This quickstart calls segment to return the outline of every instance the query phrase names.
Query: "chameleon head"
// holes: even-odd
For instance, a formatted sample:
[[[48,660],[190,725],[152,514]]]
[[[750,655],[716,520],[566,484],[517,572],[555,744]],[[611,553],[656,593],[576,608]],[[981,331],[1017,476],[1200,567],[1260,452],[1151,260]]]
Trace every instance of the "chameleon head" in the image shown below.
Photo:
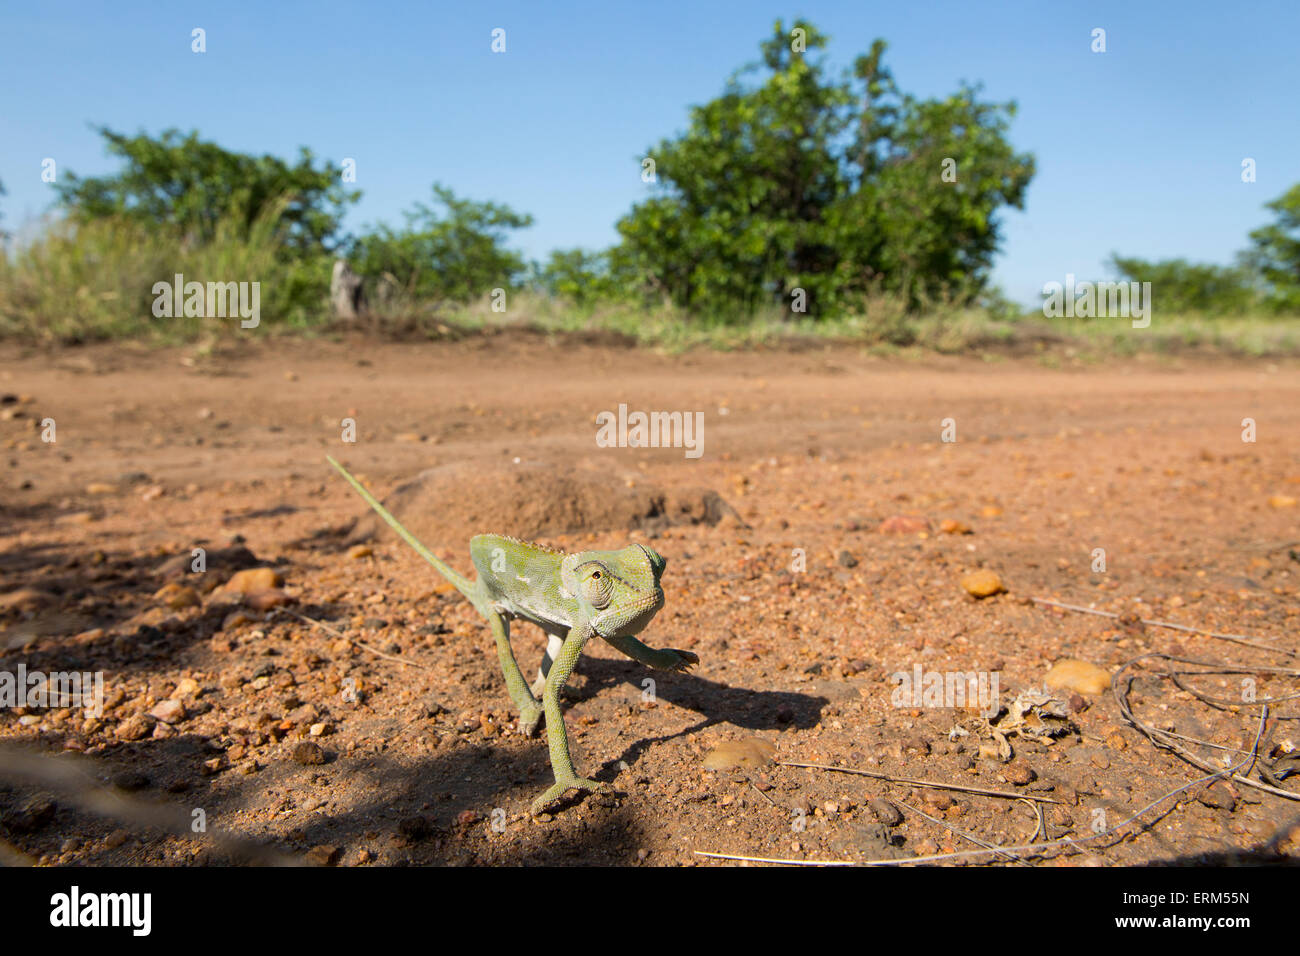
[[[567,555],[562,562],[561,575],[565,589],[581,603],[597,633],[606,637],[638,634],[665,604],[660,582],[667,561],[651,548],[636,543],[618,551],[584,551]]]

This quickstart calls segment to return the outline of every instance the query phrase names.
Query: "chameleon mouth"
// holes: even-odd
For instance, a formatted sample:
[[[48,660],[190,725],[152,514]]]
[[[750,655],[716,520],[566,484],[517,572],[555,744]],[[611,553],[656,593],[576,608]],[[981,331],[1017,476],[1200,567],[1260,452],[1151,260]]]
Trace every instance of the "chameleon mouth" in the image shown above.
[[[635,634],[644,628],[658,611],[664,606],[665,600],[662,590],[657,588],[652,592],[648,592],[635,600],[622,605],[617,616],[606,614],[599,617],[592,625],[600,636],[608,637],[616,634]],[[607,624],[614,624],[612,628],[607,628]]]

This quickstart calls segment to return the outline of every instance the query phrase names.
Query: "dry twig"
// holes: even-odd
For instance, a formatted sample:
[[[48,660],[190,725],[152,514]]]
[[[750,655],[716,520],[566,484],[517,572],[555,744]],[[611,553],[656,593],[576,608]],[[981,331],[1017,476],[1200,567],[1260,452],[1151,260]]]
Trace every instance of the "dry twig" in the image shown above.
[[[987,789],[962,785],[897,777],[880,772],[818,764],[780,761],[777,765],[825,770],[866,776],[891,782],[907,784],[926,788],[957,791],[1007,799],[1023,799],[1057,804],[1061,802],[1048,797]]]
[[[385,653],[353,637],[349,637],[337,629],[320,621],[295,611],[288,610],[288,613],[316,626],[329,633],[355,644],[370,653],[378,657],[418,669],[431,670],[428,666],[402,657]]]

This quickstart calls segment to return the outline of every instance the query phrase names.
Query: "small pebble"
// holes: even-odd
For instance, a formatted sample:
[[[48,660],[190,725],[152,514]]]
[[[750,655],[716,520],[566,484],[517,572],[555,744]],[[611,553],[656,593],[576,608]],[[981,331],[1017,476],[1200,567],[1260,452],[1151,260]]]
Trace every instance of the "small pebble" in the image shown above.
[[[878,533],[885,534],[914,534],[929,531],[930,526],[928,520],[921,516],[913,515],[897,515],[885,519],[878,527]]]
[[[1003,767],[1003,774],[1010,783],[1017,786],[1023,786],[1032,782],[1036,776],[1035,772],[1024,763],[1014,762]]]
[[[961,585],[968,593],[977,598],[985,598],[999,593],[1005,590],[1000,577],[990,569],[981,569],[964,576],[961,580]]]
[[[156,704],[148,713],[157,720],[167,724],[175,724],[185,719],[185,707],[179,699],[167,699]]]
[[[1231,811],[1235,808],[1237,802],[1236,798],[1227,785],[1222,781],[1217,781],[1207,787],[1198,795],[1197,800],[1203,805],[1210,808]]]
[[[340,854],[340,848],[332,845],[319,845],[311,848],[306,855],[307,861],[316,866],[330,866],[336,862]]]
[[[1056,662],[1048,672],[1045,681],[1049,688],[1069,691],[1091,696],[1095,696],[1103,693],[1110,688],[1111,676],[1109,672],[1095,665],[1085,661],[1067,658]]]
[[[878,821],[887,826],[895,826],[902,822],[903,816],[896,806],[884,798],[874,798],[868,801],[868,806]]]
[[[326,763],[326,753],[319,745],[311,741],[303,741],[296,745],[292,752],[292,759],[296,762],[303,765],[318,765]]]
[[[755,737],[732,741],[724,741],[713,748],[705,755],[703,763],[706,770],[725,770],[739,767],[754,768],[766,765],[774,760],[776,751],[773,744]]]
[[[273,568],[265,567],[260,567],[238,571],[227,581],[222,590],[229,593],[247,594],[262,591],[278,589],[285,583],[281,574]]]

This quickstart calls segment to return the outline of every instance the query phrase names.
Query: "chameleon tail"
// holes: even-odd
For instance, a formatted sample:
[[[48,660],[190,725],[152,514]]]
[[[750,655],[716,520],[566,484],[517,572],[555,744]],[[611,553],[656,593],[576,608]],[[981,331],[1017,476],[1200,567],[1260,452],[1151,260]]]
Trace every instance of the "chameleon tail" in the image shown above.
[[[360,482],[330,456],[326,456],[329,463],[334,466],[362,497],[381,517],[390,526],[446,579],[473,603],[478,604],[474,584],[439,559],[398,522]]]

